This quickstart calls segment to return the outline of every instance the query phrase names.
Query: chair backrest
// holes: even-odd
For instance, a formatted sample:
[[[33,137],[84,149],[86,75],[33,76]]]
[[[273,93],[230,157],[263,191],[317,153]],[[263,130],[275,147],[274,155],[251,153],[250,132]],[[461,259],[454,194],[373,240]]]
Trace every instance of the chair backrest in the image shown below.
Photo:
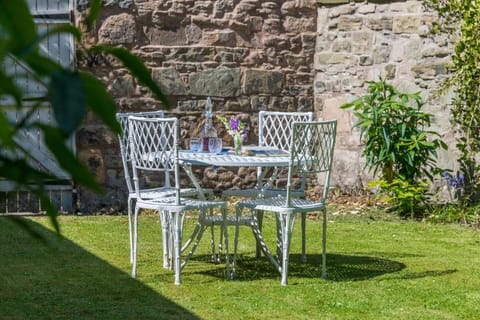
[[[165,116],[163,110],[157,110],[159,111],[143,112],[119,113],[116,114],[116,118],[120,125],[123,132],[118,136],[123,167],[124,169],[124,174],[129,194],[130,193],[134,192],[134,188],[132,179],[131,174],[131,167],[130,148],[128,140],[128,130],[129,132],[128,117],[131,116],[136,116],[148,118],[162,118]]]
[[[330,179],[336,135],[337,120],[330,120],[328,121],[304,122],[297,122],[293,123],[293,130],[291,139],[290,160],[287,187],[287,205],[290,205],[291,194],[290,194],[293,177],[297,174],[323,174],[323,181],[317,181],[322,184],[323,190],[321,200],[323,203],[326,198]]]
[[[292,131],[292,126],[293,122],[302,122],[313,121],[313,112],[285,112],[259,111],[259,146],[275,147],[285,151],[289,151],[290,147]]]
[[[137,198],[141,199],[139,179],[139,171],[148,171],[163,172],[167,177],[173,172],[175,179],[175,187],[177,191],[177,196],[179,196],[178,157],[178,122],[177,118],[150,118],[131,116],[128,118],[129,130],[129,134],[130,158],[132,163],[133,179]]]

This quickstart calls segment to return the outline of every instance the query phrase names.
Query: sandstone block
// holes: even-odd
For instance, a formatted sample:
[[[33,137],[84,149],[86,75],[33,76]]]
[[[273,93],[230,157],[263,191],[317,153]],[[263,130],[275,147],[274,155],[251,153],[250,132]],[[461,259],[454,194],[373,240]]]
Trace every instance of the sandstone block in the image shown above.
[[[208,96],[231,97],[237,97],[240,93],[240,68],[218,68],[220,69],[208,70],[192,74],[189,78],[190,92],[193,95]]]
[[[134,17],[129,14],[124,13],[108,17],[99,29],[98,34],[99,43],[114,44],[130,44],[134,42],[136,37],[136,25]]]
[[[381,15],[373,15],[372,17],[368,17],[366,23],[367,27],[373,30],[392,30],[393,26],[393,18],[389,16]]]
[[[174,68],[152,68],[152,76],[154,80],[158,83],[164,94],[171,95],[184,95],[188,94],[188,90],[185,84],[178,73]]]
[[[287,16],[285,19],[284,26],[286,32],[299,33],[310,31],[314,31],[316,30],[315,19],[312,17],[305,18],[305,17],[298,18],[298,17]]]
[[[354,13],[355,9],[355,7],[353,6],[338,6],[334,7],[329,11],[328,16],[330,18],[335,18],[344,15],[350,15]]]
[[[411,37],[407,42],[405,45],[405,58],[408,59],[413,60],[417,60],[421,58],[421,54],[422,40],[418,37]]]
[[[375,4],[364,4],[359,7],[358,6],[357,12],[361,14],[365,14],[374,13],[376,8]]]
[[[202,31],[197,25],[193,24],[190,24],[185,27],[185,33],[186,43],[189,44],[193,44],[198,43],[201,41],[202,37]]]
[[[114,80],[111,83],[108,87],[109,91],[111,91],[113,95],[126,97],[131,96],[134,92],[134,83],[133,78],[130,74],[126,75],[113,76],[110,78]]]
[[[396,64],[387,64],[385,67],[385,75],[386,79],[393,79],[395,78],[396,70]]]
[[[284,78],[283,73],[276,71],[269,71],[258,69],[245,70],[243,90],[245,94],[267,93],[272,94],[281,92],[283,85]]]
[[[359,57],[359,65],[362,66],[368,66],[373,64],[373,58],[372,56],[364,55]]]
[[[390,10],[393,12],[404,12],[406,10],[404,2],[392,2],[390,5]]]
[[[381,63],[385,63],[389,61],[390,57],[391,50],[391,46],[386,44],[381,44],[383,45],[377,46],[374,48],[373,55],[374,63],[378,64]]]
[[[409,15],[407,16],[394,16],[393,19],[393,27],[392,29],[394,33],[417,33],[419,32],[420,24],[420,16],[416,15]]]
[[[324,65],[339,64],[352,65],[353,63],[353,58],[350,54],[346,53],[330,52],[319,52],[321,53],[316,53],[315,57],[315,61],[316,65]]]
[[[332,50],[336,52],[344,51],[346,52],[350,52],[351,50],[351,44],[349,40],[343,39],[338,39],[334,41],[332,45]]]
[[[360,29],[363,24],[364,20],[363,17],[355,16],[340,16],[338,20],[337,26],[338,30],[345,31],[356,31]]]
[[[370,52],[373,44],[374,34],[373,32],[367,31],[355,31],[357,32],[352,32],[352,38],[351,36],[352,45],[351,43],[352,48],[352,52],[357,54],[368,53]]]
[[[418,64],[412,67],[412,71],[416,77],[420,77],[423,79],[434,79],[436,76],[446,74],[447,70],[446,66],[444,62],[425,62],[427,63]]]
[[[208,45],[212,45],[229,46],[234,47],[236,44],[236,36],[234,31],[230,30],[215,30],[213,31],[204,31],[203,33],[202,40],[204,44]]]
[[[406,9],[407,12],[412,13],[417,13],[421,12],[422,8],[422,4],[421,1],[406,1],[405,5]]]

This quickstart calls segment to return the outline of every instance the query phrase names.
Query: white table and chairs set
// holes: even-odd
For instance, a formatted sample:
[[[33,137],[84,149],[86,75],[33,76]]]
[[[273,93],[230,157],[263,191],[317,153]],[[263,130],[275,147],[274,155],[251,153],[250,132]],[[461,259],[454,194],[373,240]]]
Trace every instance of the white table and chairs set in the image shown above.
[[[122,125],[123,133],[119,138],[128,191],[128,206],[130,250],[130,258],[132,265],[132,277],[136,277],[137,265],[138,218],[141,209],[150,209],[158,211],[162,227],[163,255],[163,267],[174,269],[174,284],[181,284],[181,271],[193,254],[207,228],[215,226],[220,226],[220,248],[219,255],[224,254],[227,278],[235,278],[240,225],[248,225],[252,230],[259,247],[281,275],[281,285],[287,285],[289,250],[293,225],[297,214],[302,214],[302,258],[305,259],[305,218],[307,212],[321,212],[323,217],[322,240],[322,276],[326,276],[326,211],[325,202],[328,190],[336,132],[336,121],[312,121],[313,113],[263,112],[259,116],[259,145],[244,147],[246,154],[238,155],[224,147],[220,153],[194,152],[187,150],[179,150],[178,143],[179,124],[177,118],[166,118],[162,112],[150,113],[118,114],[117,118]],[[228,215],[226,201],[212,200],[212,192],[203,188],[192,170],[192,166],[235,167],[258,167],[257,186],[252,189],[226,189],[222,194],[222,199],[234,195],[244,197],[235,204],[235,214]],[[277,247],[274,255],[267,246],[262,235],[262,215],[269,212],[275,213],[277,224]],[[317,177],[317,181],[323,188],[323,194],[313,202],[305,198],[306,177]],[[192,234],[183,242],[183,225],[186,211],[198,211],[197,224]],[[286,188],[276,189],[274,183],[281,168],[288,168]],[[228,226],[235,226],[233,259],[229,256]],[[180,169],[184,170],[193,185],[185,189],[180,186]],[[151,184],[150,176],[159,177],[163,183],[153,188],[143,187],[145,180]],[[300,188],[294,188],[294,179],[299,176],[303,177]],[[212,238],[212,255],[215,255],[215,246]],[[135,202],[133,214],[131,208]]]

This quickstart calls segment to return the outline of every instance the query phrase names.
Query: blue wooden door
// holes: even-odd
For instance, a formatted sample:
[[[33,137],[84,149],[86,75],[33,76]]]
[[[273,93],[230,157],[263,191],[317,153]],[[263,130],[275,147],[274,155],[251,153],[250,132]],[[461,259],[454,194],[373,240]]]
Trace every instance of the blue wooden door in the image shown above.
[[[23,130],[18,137],[17,141],[24,149],[28,150],[28,161],[39,169],[51,173],[58,177],[57,181],[48,186],[49,194],[52,200],[57,206],[59,210],[68,212],[72,211],[72,194],[73,186],[69,175],[60,168],[44,144],[41,132],[37,128]],[[59,24],[71,23],[73,8],[73,0],[27,0],[29,5],[39,33],[44,33]],[[0,213],[34,213],[42,211],[39,201],[29,193],[20,189],[9,181],[0,180]],[[60,34],[45,39],[40,46],[41,53],[54,59],[64,66],[74,68],[74,40],[70,34]],[[40,98],[46,95],[47,89],[30,75],[28,68],[17,61],[9,60],[1,67],[7,72],[15,76],[17,84],[23,89],[26,98]],[[25,107],[19,110],[14,107],[11,101],[3,97],[0,101],[0,106],[14,124],[19,121],[30,111],[31,105],[25,102]],[[51,124],[55,122],[52,111],[49,105],[45,103],[35,110],[29,121],[38,121]],[[75,137],[70,137],[69,146],[75,151]]]

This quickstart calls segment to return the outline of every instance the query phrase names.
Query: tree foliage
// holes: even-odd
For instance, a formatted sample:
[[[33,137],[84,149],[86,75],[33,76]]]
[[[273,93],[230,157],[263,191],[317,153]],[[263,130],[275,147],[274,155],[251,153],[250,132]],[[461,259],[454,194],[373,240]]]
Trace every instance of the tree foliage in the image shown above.
[[[454,45],[454,51],[452,57],[452,72],[449,78],[444,83],[444,88],[454,88],[455,96],[451,110],[452,116],[451,121],[458,134],[456,146],[459,151],[459,171],[465,176],[461,202],[466,205],[474,205],[480,201],[480,167],[477,160],[480,150],[480,70],[479,66],[480,56],[480,0],[424,0],[425,7],[438,13],[438,19],[434,27],[434,32],[441,32],[449,35]]]
[[[0,98],[12,99],[14,108],[29,110],[18,122],[12,124],[7,117],[4,109],[0,109],[0,178],[14,182],[20,188],[26,189],[38,197],[44,209],[50,217],[54,227],[58,232],[57,210],[48,198],[45,187],[48,183],[58,178],[51,174],[39,170],[27,160],[29,156],[27,151],[18,142],[21,131],[32,127],[41,130],[46,145],[60,166],[69,173],[74,181],[97,192],[103,191],[87,168],[80,162],[66,144],[67,140],[77,129],[88,110],[93,111],[114,132],[119,133],[121,129],[115,118],[116,104],[102,83],[88,72],[75,70],[62,66],[54,60],[41,54],[39,48],[41,41],[53,35],[61,33],[70,33],[80,44],[81,34],[77,27],[70,25],[60,25],[47,33],[39,34],[36,29],[34,21],[24,0],[0,0],[0,66],[12,60],[28,68],[32,77],[47,89],[47,96],[27,99],[26,94],[15,80],[14,75],[7,73],[4,68],[0,68]],[[137,78],[140,83],[148,87],[163,103],[165,107],[169,108],[169,103],[140,59],[124,49],[105,45],[99,45],[87,48],[79,47],[85,55],[102,54],[112,55],[123,63],[126,68]],[[53,125],[38,122],[32,116],[37,109],[46,103],[50,104],[57,124]],[[92,0],[91,9],[86,19],[88,29],[92,27],[98,16],[102,0]]]

